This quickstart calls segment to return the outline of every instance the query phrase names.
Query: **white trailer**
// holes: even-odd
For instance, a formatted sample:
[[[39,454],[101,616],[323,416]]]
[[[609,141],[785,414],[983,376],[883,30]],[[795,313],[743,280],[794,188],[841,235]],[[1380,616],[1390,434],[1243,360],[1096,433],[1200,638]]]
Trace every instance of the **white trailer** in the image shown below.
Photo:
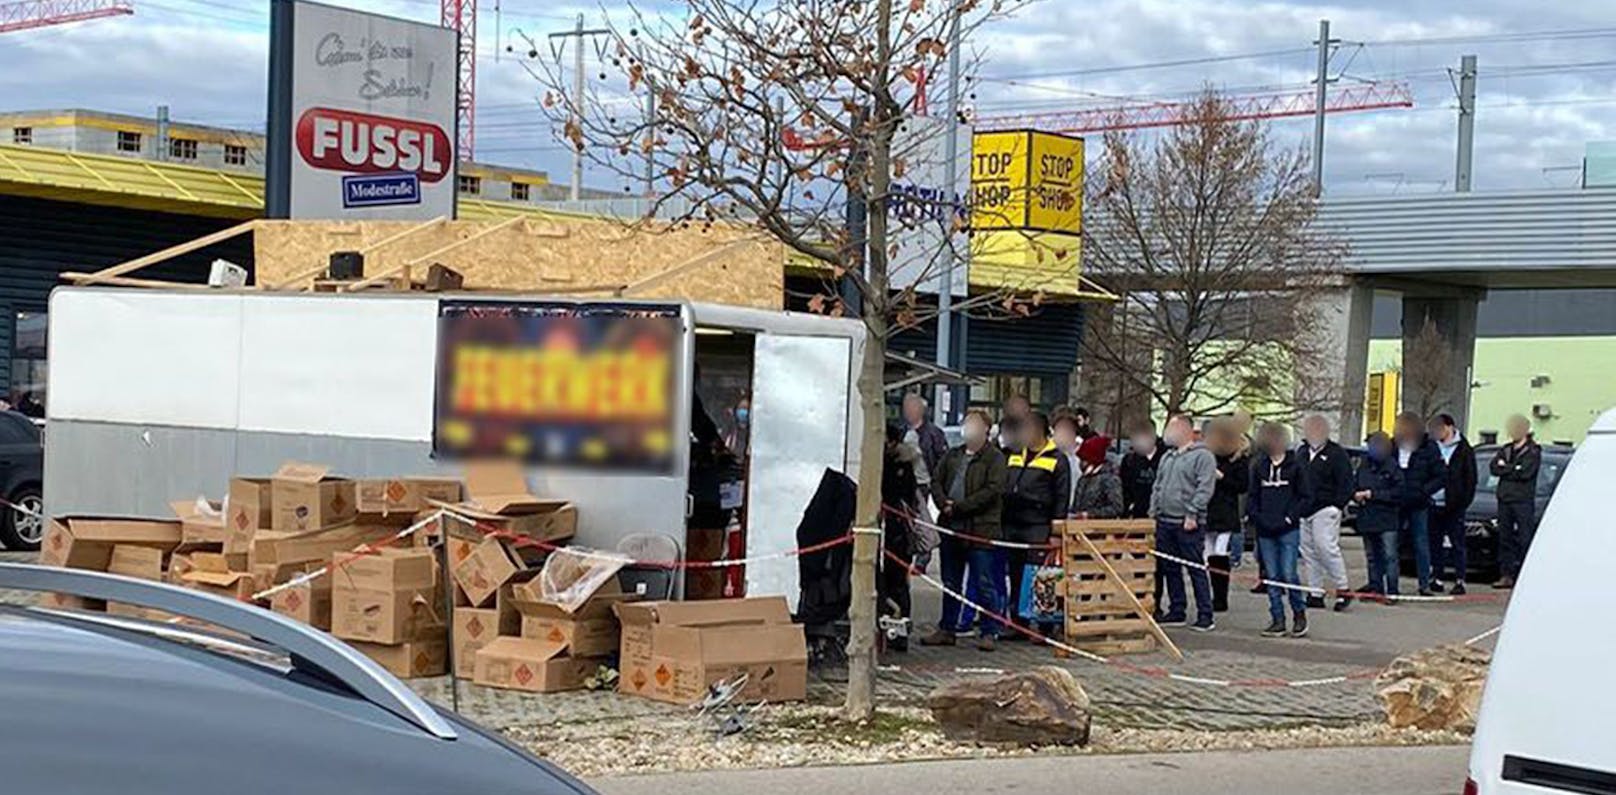
[[[326,463],[338,474],[355,477],[458,474],[458,462],[434,456],[434,401],[437,394],[440,301],[564,302],[582,307],[631,304],[517,295],[395,293],[327,294],[230,290],[153,290],[63,286],[52,293],[49,308],[49,373],[45,486],[46,512],[165,516],[172,500],[194,495],[221,496],[233,475],[266,475],[288,458]],[[694,364],[720,374],[750,402],[745,531],[748,557],[792,549],[799,517],[827,467],[857,477],[861,426],[856,378],[866,337],[859,321],[705,304],[678,304],[679,332],[670,435],[677,441],[690,437]],[[630,533],[662,533],[685,545],[689,446],[675,443],[670,468],[657,472],[537,465],[528,468],[532,493],[569,499],[580,509],[578,544],[609,550]],[[747,593],[797,595],[797,563],[784,559],[747,567]]]

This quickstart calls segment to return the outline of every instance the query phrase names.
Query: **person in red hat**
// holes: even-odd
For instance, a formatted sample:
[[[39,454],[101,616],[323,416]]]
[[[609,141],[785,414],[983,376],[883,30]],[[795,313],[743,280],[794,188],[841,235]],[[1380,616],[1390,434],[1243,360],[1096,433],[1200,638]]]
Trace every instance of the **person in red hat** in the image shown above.
[[[1121,517],[1125,511],[1120,477],[1108,457],[1111,439],[1103,435],[1094,435],[1082,440],[1076,447],[1072,464],[1073,473],[1067,511],[1071,517],[1082,519],[1104,519]],[[1059,437],[1069,431],[1074,434],[1082,432],[1072,417],[1063,417],[1057,424]],[[1070,429],[1058,427],[1071,424]]]

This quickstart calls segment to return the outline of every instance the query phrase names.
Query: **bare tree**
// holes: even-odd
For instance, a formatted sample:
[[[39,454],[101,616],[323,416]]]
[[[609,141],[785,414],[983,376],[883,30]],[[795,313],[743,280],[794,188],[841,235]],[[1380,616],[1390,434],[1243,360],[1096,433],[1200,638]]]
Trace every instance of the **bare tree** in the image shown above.
[[[535,73],[546,89],[544,103],[570,144],[606,171],[636,182],[649,173],[658,193],[648,214],[680,224],[750,223],[819,264],[840,289],[813,297],[811,307],[829,314],[858,314],[869,332],[858,382],[863,420],[857,526],[874,527],[879,517],[884,434],[883,373],[888,339],[895,329],[922,322],[930,315],[916,288],[959,259],[964,217],[959,199],[914,189],[906,181],[930,151],[915,105],[916,89],[945,62],[952,25],[965,40],[972,29],[1025,3],[1019,0],[687,0],[677,12],[651,12],[632,7],[617,20],[607,19],[607,70],[591,76],[581,104],[563,71],[552,64]],[[849,715],[868,716],[873,696],[873,640],[855,631],[850,657]],[[1024,305],[992,295],[972,297],[955,308],[1025,313]],[[654,97],[654,113],[640,111],[645,91]]]
[[[1420,366],[1403,369],[1402,400],[1404,409],[1417,412],[1420,417],[1431,417],[1446,407],[1441,399],[1448,384],[1453,361],[1452,345],[1429,314],[1424,317],[1419,333],[1409,340],[1403,355],[1405,361],[1418,362]]]
[[[1089,181],[1084,254],[1086,269],[1124,297],[1112,309],[1113,317],[1084,338],[1085,366],[1101,369],[1116,394],[1146,394],[1165,413],[1214,414],[1245,406],[1276,413],[1335,407],[1341,398],[1318,373],[1326,338],[1308,311],[1307,295],[1337,269],[1341,247],[1312,228],[1316,210],[1306,157],[1299,151],[1278,151],[1260,122],[1233,119],[1228,102],[1209,89],[1195,102],[1190,122],[1150,138],[1118,131],[1105,134],[1102,156]]]

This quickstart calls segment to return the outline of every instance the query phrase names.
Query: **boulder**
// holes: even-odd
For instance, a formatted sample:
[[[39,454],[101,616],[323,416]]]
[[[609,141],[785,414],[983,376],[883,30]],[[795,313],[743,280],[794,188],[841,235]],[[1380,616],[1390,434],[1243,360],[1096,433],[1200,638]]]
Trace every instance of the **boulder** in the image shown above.
[[[1474,730],[1490,658],[1489,652],[1469,646],[1457,644],[1418,651],[1395,659],[1374,681],[1389,724],[1394,728],[1413,727],[1425,730],[1451,730],[1469,733]]]
[[[954,740],[1025,746],[1062,745],[1086,745],[1089,739],[1091,719],[1089,698],[1070,672],[1055,666],[1041,666],[1026,671],[1007,674],[990,679],[968,679],[944,685],[928,695],[928,707],[945,735]]]

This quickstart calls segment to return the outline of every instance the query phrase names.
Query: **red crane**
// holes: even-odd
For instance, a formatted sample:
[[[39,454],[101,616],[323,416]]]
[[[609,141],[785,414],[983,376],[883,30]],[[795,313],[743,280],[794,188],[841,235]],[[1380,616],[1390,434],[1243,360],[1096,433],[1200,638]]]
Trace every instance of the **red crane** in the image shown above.
[[[975,130],[1033,129],[1063,133],[1079,133],[1175,126],[1189,121],[1194,107],[1194,101],[1162,101],[1065,111],[985,116],[973,120]],[[1336,113],[1413,107],[1413,96],[1407,84],[1395,82],[1372,82],[1335,87],[1327,94],[1325,113]],[[1234,121],[1312,116],[1315,112],[1314,88],[1304,90],[1228,97]]]
[[[0,4],[0,33],[10,32],[114,16],[130,15],[135,12],[128,0],[26,0]]]
[[[441,25],[459,33],[457,84],[457,150],[460,161],[468,161],[473,158],[474,142],[476,63],[476,0],[441,0]]]

